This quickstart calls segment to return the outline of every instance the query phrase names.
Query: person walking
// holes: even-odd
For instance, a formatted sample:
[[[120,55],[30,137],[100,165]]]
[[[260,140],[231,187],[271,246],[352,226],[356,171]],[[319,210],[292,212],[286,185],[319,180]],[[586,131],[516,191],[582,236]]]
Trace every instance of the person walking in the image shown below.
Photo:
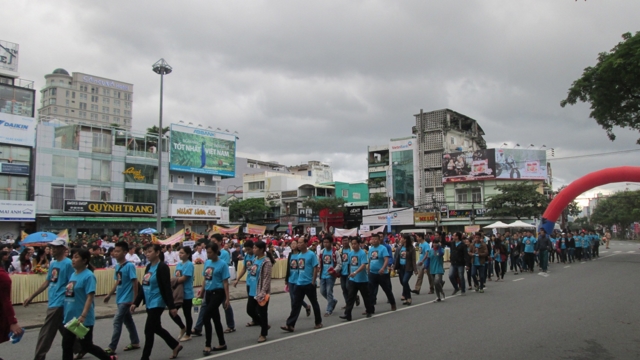
[[[194,294],[193,285],[193,280],[195,268],[191,260],[192,256],[192,251],[190,247],[186,246],[177,248],[177,253],[179,260],[176,266],[174,274],[175,276],[171,282],[176,284],[171,287],[175,291],[179,291],[182,286],[182,294],[181,292],[182,301],[181,305],[176,304],[176,309],[182,308],[186,324],[183,323],[179,315],[171,318],[178,325],[181,330],[178,338],[179,342],[183,342],[191,340],[191,331],[193,323],[192,312]]]
[[[208,260],[205,263],[203,271],[204,283],[203,288],[200,293],[200,298],[204,297],[207,304],[205,311],[203,323],[205,330],[205,347],[203,351],[203,356],[208,356],[213,351],[221,351],[228,350],[225,339],[219,311],[221,304],[225,309],[229,307],[229,287],[228,280],[230,276],[228,267],[228,263],[221,259],[219,254],[225,250],[220,250],[216,242],[211,242],[206,248]],[[218,340],[218,346],[212,348],[211,344],[212,338],[212,320]]]
[[[404,243],[399,251],[400,253],[394,264],[394,268],[398,270],[399,275],[403,288],[402,295],[404,299],[403,305],[411,305],[412,301],[411,294],[411,288],[409,284],[409,280],[414,273],[417,275],[418,271],[417,270],[415,249],[413,245],[413,240],[410,235],[406,234],[403,237]]]
[[[113,330],[111,342],[104,352],[111,355],[115,355],[118,343],[121,335],[123,322],[129,333],[130,343],[123,350],[128,351],[140,349],[140,342],[135,323],[132,317],[130,310],[131,306],[138,295],[138,282],[135,265],[125,259],[129,249],[128,243],[121,241],[116,243],[112,251],[112,256],[116,259],[117,263],[114,273],[114,279],[116,282],[110,292],[104,299],[104,303],[107,304],[114,293],[116,293],[116,299],[117,311],[113,320]]]
[[[484,293],[484,289],[486,272],[484,268],[485,266],[486,259],[489,253],[486,245],[482,239],[482,234],[478,231],[474,236],[474,240],[473,244],[469,248],[468,252],[471,259],[472,257],[472,265],[471,270],[475,288],[476,292]]]
[[[396,302],[391,289],[391,283],[388,268],[390,256],[386,247],[380,244],[380,234],[373,234],[371,241],[372,246],[369,248],[368,257],[369,268],[368,275],[368,279],[370,300],[374,306],[376,303],[376,297],[378,285],[382,288],[387,297],[387,299],[391,306],[391,310],[394,311],[397,309]]]
[[[538,255],[540,260],[540,266],[543,273],[547,273],[549,258],[549,250],[553,249],[553,245],[549,237],[544,229],[540,227],[539,231],[539,235],[537,240],[535,244],[536,255]]]
[[[254,251],[254,243],[251,239],[244,242],[243,247],[244,251],[243,264],[244,265],[242,271],[237,275],[236,279],[233,284],[234,288],[235,288],[242,277],[247,274],[245,281],[247,293],[247,297],[251,297],[250,293],[250,289],[253,284],[257,279],[256,275],[251,276],[249,272],[252,267],[254,263],[255,258]],[[247,301],[246,308],[246,313],[251,317],[251,321],[245,325],[247,326],[245,327],[258,326],[259,320],[256,315],[255,308]]]
[[[604,239],[606,247],[606,249],[609,249],[609,246],[611,238],[611,233],[607,231],[606,233],[605,231]]]
[[[23,306],[27,307],[35,297],[48,288],[48,306],[45,319],[44,324],[40,330],[35,350],[35,360],[44,360],[49,350],[57,332],[63,333],[64,304],[66,287],[71,276],[74,272],[71,260],[64,255],[68,249],[67,240],[58,238],[50,243],[54,260],[50,264],[46,279],[40,287],[23,302]]]
[[[368,262],[367,255],[360,247],[360,241],[356,238],[351,239],[351,251],[349,254],[349,260],[348,265],[350,273],[349,276],[349,292],[345,312],[340,318],[348,321],[352,321],[352,310],[354,306],[358,291],[362,296],[366,310],[364,314],[367,318],[371,317],[375,312],[375,309],[372,303],[370,295],[366,269]]]
[[[334,298],[333,293],[336,279],[328,270],[333,269],[334,273],[340,274],[342,266],[342,259],[333,247],[333,237],[329,234],[325,234],[323,238],[323,249],[320,255],[321,270],[320,279],[320,293],[327,301],[327,307],[324,316],[326,317],[331,316],[338,302],[338,300]]]
[[[297,266],[298,270],[298,277],[296,282],[293,305],[285,326],[281,326],[281,329],[288,332],[293,332],[301,309],[305,295],[309,300],[313,309],[315,321],[314,329],[318,329],[323,327],[322,320],[320,313],[320,308],[317,300],[316,281],[318,275],[319,265],[318,259],[315,253],[308,250],[307,243],[301,240],[298,244],[299,253]]]
[[[536,253],[535,249],[537,240],[533,237],[530,231],[528,231],[526,236],[523,238],[524,252],[524,260],[526,267],[526,271],[530,271],[528,272],[534,273],[535,269],[535,259]]]
[[[93,330],[95,323],[94,298],[96,289],[96,279],[92,271],[90,263],[91,259],[91,255],[89,251],[85,249],[74,249],[74,253],[72,257],[72,265],[75,271],[70,277],[69,281],[65,288],[64,311],[64,316],[62,324],[68,323],[75,319],[89,330],[86,335],[81,339],[69,330],[65,328],[62,335],[62,360],[73,360],[73,355],[74,343],[78,340],[80,345],[82,354],[90,353],[101,360],[116,360],[117,356],[108,354],[102,349],[93,343]]]
[[[445,297],[443,289],[444,281],[443,282],[444,269],[443,264],[444,250],[440,244],[440,240],[436,239],[433,243],[431,249],[429,249],[427,255],[429,258],[430,273],[433,278],[434,287],[437,297],[437,302],[441,302]]]
[[[254,246],[255,259],[252,268],[251,273],[255,272],[257,276],[257,280],[250,290],[254,295],[248,298],[255,310],[261,331],[257,341],[259,343],[266,342],[270,326],[268,323],[268,308],[270,299],[272,266],[276,263],[271,253],[267,251],[265,242],[258,241]]]
[[[496,278],[496,282],[503,280],[507,270],[507,251],[505,247],[500,239],[496,239],[496,241],[493,247],[494,264],[495,268]]]
[[[431,247],[428,242],[424,238],[424,234],[420,233],[416,233],[418,246],[417,247],[420,255],[419,259],[417,263],[418,273],[416,282],[414,288],[411,292],[419,296],[425,272],[427,274],[427,278],[429,282],[429,294],[434,294],[434,285],[432,275],[430,271],[429,262],[429,258],[427,254]],[[436,234],[436,240],[440,237]]]
[[[514,233],[509,242],[510,252],[510,270],[513,271],[516,276],[520,270],[522,273],[522,244],[519,238],[519,233]]]
[[[147,244],[144,248],[145,255],[148,261],[142,281],[143,292],[139,292],[134,304],[131,305],[131,312],[134,313],[136,308],[145,300],[147,316],[144,330],[145,338],[145,343],[143,349],[141,360],[149,360],[154,345],[155,335],[160,336],[173,352],[170,359],[175,359],[183,348],[176,339],[173,338],[167,330],[162,327],[161,320],[161,316],[165,309],[168,308],[171,316],[174,317],[178,314],[173,299],[170,282],[170,269],[161,259],[162,250],[159,244]]]
[[[568,258],[568,262],[571,263],[575,262],[575,240],[571,232],[570,231],[568,235],[566,238],[567,250]]]
[[[454,288],[452,295],[456,295],[460,290],[463,296],[466,294],[465,274],[465,267],[468,257],[467,248],[462,239],[462,235],[459,231],[452,235],[453,240],[451,244],[450,264],[449,277],[451,283]]]
[[[291,251],[288,256],[287,271],[285,277],[285,285],[288,289],[288,292],[290,296],[290,300],[291,306],[293,309],[295,289],[299,273],[298,270],[298,260],[299,256],[298,243],[295,239],[290,244]],[[303,300],[302,305],[305,309],[307,318],[311,315],[311,306],[309,305]]]

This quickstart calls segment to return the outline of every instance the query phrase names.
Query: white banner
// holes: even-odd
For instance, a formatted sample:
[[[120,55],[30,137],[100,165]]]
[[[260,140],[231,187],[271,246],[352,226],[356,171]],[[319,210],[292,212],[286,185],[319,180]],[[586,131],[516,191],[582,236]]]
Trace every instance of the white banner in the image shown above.
[[[30,117],[15,115],[0,112],[0,143],[6,143],[25,146],[34,147],[35,145],[36,124],[36,120]]]
[[[360,225],[360,231],[370,231],[370,226],[368,225]]]
[[[34,201],[22,201],[4,200],[0,200],[0,221],[20,221],[31,222],[35,221],[35,214],[36,214]]]
[[[387,209],[375,209],[373,210],[363,210],[363,218],[362,223],[366,225],[374,225],[378,226],[387,224]],[[391,225],[414,225],[414,212],[413,208],[408,208],[410,209],[398,210],[390,209],[391,221]]]
[[[194,248],[195,242],[196,241],[183,241],[183,244],[181,244],[185,247],[189,246],[192,250]]]
[[[361,237],[370,237],[374,234],[383,233],[386,226],[384,225],[382,225],[370,231],[366,231],[361,229],[359,232]]]
[[[170,204],[170,215],[168,216],[182,218],[207,219],[221,219],[223,212],[222,207],[218,206],[198,205],[178,204]],[[228,213],[228,207],[227,209],[227,215]]]
[[[346,237],[353,236],[357,236],[358,234],[358,230],[357,228],[349,229],[343,229],[335,228],[334,231],[334,236],[339,237],[343,237],[348,236]]]

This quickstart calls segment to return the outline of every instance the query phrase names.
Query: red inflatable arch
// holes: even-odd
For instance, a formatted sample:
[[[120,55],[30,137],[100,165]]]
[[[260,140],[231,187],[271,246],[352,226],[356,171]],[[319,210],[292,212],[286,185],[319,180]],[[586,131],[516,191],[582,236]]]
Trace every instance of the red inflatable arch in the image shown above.
[[[640,182],[640,167],[624,166],[623,167],[609,168],[597,171],[584,176],[573,182],[565,188],[551,201],[543,215],[542,222],[542,226],[548,234],[554,230],[555,223],[562,212],[573,200],[586,191],[602,185],[620,182]]]

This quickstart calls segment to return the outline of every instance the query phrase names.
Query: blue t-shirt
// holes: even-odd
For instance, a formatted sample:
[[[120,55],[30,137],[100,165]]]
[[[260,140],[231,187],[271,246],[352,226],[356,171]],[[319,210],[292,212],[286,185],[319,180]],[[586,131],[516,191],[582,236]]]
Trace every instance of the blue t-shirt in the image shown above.
[[[341,254],[342,266],[341,271],[341,275],[344,276],[348,276],[349,274],[349,268],[348,263],[349,265],[349,259],[350,249],[342,249]]]
[[[566,249],[567,245],[567,243],[566,245],[567,239],[563,238],[561,238],[559,239],[560,243],[560,249]]]
[[[48,294],[48,307],[51,308],[64,306],[65,296],[65,288],[68,283],[71,276],[75,271],[69,258],[64,258],[62,261],[52,260],[47,275],[47,281],[49,281]]]
[[[556,244],[558,240],[555,238],[550,237],[550,240],[553,245],[554,250],[556,248]]]
[[[318,259],[315,254],[315,253],[311,251],[307,251],[306,253],[300,253],[298,256],[298,278],[296,283],[298,286],[311,284],[313,280],[314,269],[318,266]]]
[[[575,247],[578,248],[582,248],[582,237],[580,236],[574,236],[575,243]]]
[[[261,258],[263,259],[255,259],[248,272],[247,278],[253,278],[249,287],[249,296],[255,297],[256,296],[258,281],[260,275],[260,271],[266,257]]]
[[[424,241],[424,242],[418,245],[419,251],[420,251],[420,255],[419,262],[422,262],[427,254],[428,252],[431,248],[430,244],[428,242]]]
[[[378,274],[380,270],[384,264],[385,257],[389,257],[390,256],[387,251],[386,247],[380,245],[376,247],[371,247],[368,254],[369,262],[369,269],[370,273],[374,274]],[[386,268],[384,274],[388,273],[388,268]]]
[[[96,287],[96,279],[93,273],[90,270],[86,269],[79,274],[75,272],[71,275],[70,279],[65,289],[64,310],[64,316],[63,325],[75,318],[79,318],[82,314],[88,295],[94,293],[95,295]],[[93,301],[83,324],[86,326],[93,326],[95,322],[94,304]]]
[[[193,283],[194,271],[194,266],[192,262],[187,260],[188,261],[180,262],[176,265],[175,274],[176,277],[186,276],[187,280],[183,283],[184,293],[184,300],[194,299]]]
[[[252,282],[256,279],[249,276],[248,277],[248,273],[253,264],[255,259],[255,255],[250,255],[246,254],[243,261],[244,265],[247,275],[245,278],[246,285],[249,289],[251,287],[252,283]]]
[[[473,265],[478,266],[480,266],[481,265],[478,252],[477,254],[476,252],[474,255]],[[477,243],[473,245],[479,249],[481,246],[481,244],[477,244]]]
[[[433,249],[428,249],[427,253],[429,257],[430,267],[429,269],[431,274],[444,274],[443,260],[444,252],[444,248],[439,248],[437,251]]]
[[[361,265],[368,263],[367,255],[361,248],[358,252],[351,251],[349,257],[349,261],[350,269],[351,273],[355,272]],[[354,278],[350,277],[349,280],[358,283],[363,283],[368,282],[368,277],[366,271],[360,271]]]
[[[224,289],[224,281],[230,278],[228,266],[220,257],[217,261],[207,260],[204,265],[203,273],[205,286],[204,286],[207,291],[211,290]]]
[[[523,240],[524,246],[525,244],[524,251],[526,253],[534,253],[535,251],[535,244],[537,243],[537,239],[533,237],[524,237]]]
[[[582,240],[582,247],[585,248],[589,248],[591,244],[590,236],[584,236]]]
[[[400,251],[400,265],[404,266],[406,263],[406,247],[403,246]]]
[[[333,259],[333,251],[324,249],[322,251],[322,266],[321,279],[327,279],[332,278],[332,275],[328,272],[329,268],[333,267],[334,266]]]
[[[133,303],[134,299],[133,280],[137,280],[136,268],[133,264],[129,262],[125,262],[124,265],[118,264],[116,266],[114,274],[114,278],[117,282],[116,295],[116,304],[129,303]]]
[[[142,285],[145,297],[146,305],[147,309],[156,308],[165,308],[166,305],[162,297],[160,292],[156,274],[159,262],[154,265],[150,266],[148,271],[143,275]]]
[[[299,254],[291,254],[291,256],[289,260],[290,262],[289,266],[290,266],[288,283],[296,285],[299,273],[298,268],[298,262]]]
[[[228,266],[229,266],[231,258],[230,253],[226,250],[221,248],[219,258]]]

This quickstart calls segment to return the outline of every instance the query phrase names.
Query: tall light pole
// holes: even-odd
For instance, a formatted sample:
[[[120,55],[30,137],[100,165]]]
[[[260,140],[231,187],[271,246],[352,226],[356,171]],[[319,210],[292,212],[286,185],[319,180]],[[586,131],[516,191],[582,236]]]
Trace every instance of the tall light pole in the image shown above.
[[[160,89],[160,102],[159,117],[158,140],[158,175],[157,206],[157,225],[156,229],[158,234],[160,234],[162,230],[162,157],[162,135],[163,125],[162,121],[163,113],[163,76],[172,73],[172,67],[162,58],[154,64],[153,63],[152,70],[161,76]]]

